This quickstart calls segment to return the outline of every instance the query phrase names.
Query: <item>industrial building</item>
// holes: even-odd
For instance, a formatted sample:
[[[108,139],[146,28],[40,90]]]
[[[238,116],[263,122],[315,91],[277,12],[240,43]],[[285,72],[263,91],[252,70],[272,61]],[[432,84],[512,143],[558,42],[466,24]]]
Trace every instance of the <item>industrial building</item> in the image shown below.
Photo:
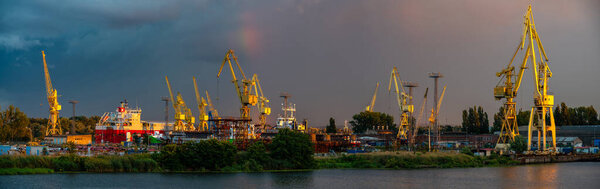
[[[582,142],[583,146],[594,146],[594,139],[600,139],[600,125],[581,125],[577,126],[557,126],[556,130],[557,130],[556,137],[578,137]],[[527,126],[519,126],[519,132],[521,136],[527,136]],[[557,143],[559,142],[557,138]]]

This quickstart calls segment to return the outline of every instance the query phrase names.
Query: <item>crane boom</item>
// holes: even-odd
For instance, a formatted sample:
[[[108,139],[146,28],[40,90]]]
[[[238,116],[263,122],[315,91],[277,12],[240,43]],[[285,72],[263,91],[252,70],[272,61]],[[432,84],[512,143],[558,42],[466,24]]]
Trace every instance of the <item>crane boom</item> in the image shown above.
[[[167,76],[165,76],[166,83],[168,88],[172,104],[173,108],[175,111],[175,122],[173,126],[173,129],[176,131],[183,131],[184,129],[183,120],[185,120],[185,113],[184,115],[181,109],[181,102],[179,98],[180,95],[178,94],[177,102],[174,97],[170,83]]]
[[[375,91],[372,98],[370,105],[367,106],[366,109],[367,112],[373,112],[374,110],[374,106],[376,99],[376,97],[379,85],[379,82],[377,82]]]
[[[61,106],[58,102],[57,97],[58,99],[57,90],[53,88],[50,75],[48,69],[44,51],[42,51],[43,63],[45,78],[46,89],[49,106],[49,114],[50,112],[46,134],[47,136],[58,135],[62,135],[62,129],[59,125],[59,111],[61,110]]]
[[[197,78],[193,77],[193,80],[196,98],[198,106],[199,116],[199,123],[198,130],[206,131],[208,129],[208,125],[207,120],[208,120],[208,116],[206,113],[206,108],[207,104],[204,98],[200,96],[197,85],[196,79]]]

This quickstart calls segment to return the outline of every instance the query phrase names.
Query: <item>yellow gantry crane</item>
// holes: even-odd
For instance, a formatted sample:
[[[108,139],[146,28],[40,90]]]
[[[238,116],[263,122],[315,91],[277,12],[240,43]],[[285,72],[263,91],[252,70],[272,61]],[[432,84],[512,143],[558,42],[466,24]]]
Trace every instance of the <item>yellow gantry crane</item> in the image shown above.
[[[254,87],[254,92],[258,99],[257,106],[257,107],[259,111],[259,125],[264,128],[266,125],[266,116],[271,114],[271,109],[268,105],[269,101],[263,94],[262,88],[260,84],[260,82],[256,74],[254,74],[252,79],[255,84]]]
[[[50,75],[48,70],[44,51],[42,51],[43,61],[44,70],[45,78],[47,97],[49,105],[49,114],[50,112],[48,123],[46,130],[46,136],[58,135],[62,135],[62,129],[59,125],[59,111],[61,110],[61,106],[57,100],[58,96],[57,94],[57,90],[53,88],[51,81]]]
[[[257,96],[250,93],[251,89],[255,84],[252,80],[248,80],[245,75],[241,67],[238,62],[233,50],[229,49],[227,52],[217,75],[218,79],[222,71],[222,70],[226,63],[228,63],[231,72],[232,78],[232,83],[234,83],[239,99],[240,99],[241,107],[240,111],[242,119],[250,119],[250,106],[254,106],[257,102]],[[242,76],[241,87],[235,74],[231,61],[233,59],[238,69]]]
[[[516,117],[516,104],[514,101],[521,83],[524,74],[524,70],[528,68],[527,65],[528,59],[531,63],[533,68],[533,74],[536,88],[534,98],[534,106],[532,107],[528,126],[528,151],[531,151],[532,130],[535,129],[538,135],[538,149],[544,152],[548,151],[546,139],[547,132],[551,132],[552,140],[552,151],[556,152],[556,134],[555,123],[552,109],[554,102],[554,95],[547,95],[548,87],[548,79],[553,76],[547,62],[549,61],[536,29],[530,4],[524,16],[523,28],[520,42],[517,47],[513,56],[507,67],[497,74],[498,77],[505,77],[504,85],[495,87],[494,91],[494,95],[496,99],[506,98],[504,117],[501,133],[498,143],[505,143],[514,140],[514,137],[518,135],[518,129]],[[526,42],[528,42],[518,75],[514,79],[515,80],[514,87],[512,81],[515,74],[515,69],[512,63],[520,50],[524,50]],[[547,112],[549,113],[550,125],[546,125]],[[536,54],[539,54],[539,62],[537,62]],[[537,117],[537,121],[533,122],[535,117]],[[538,49],[536,53],[536,45]]]
[[[391,92],[392,82],[393,80],[395,87],[395,91],[397,94],[397,100],[401,113],[401,119],[398,128],[397,139],[407,139],[407,135],[409,127],[409,113],[413,113],[414,108],[413,104],[407,104],[411,97],[405,92],[404,88],[396,67],[394,67],[391,73],[388,89],[388,92]],[[398,87],[398,83],[400,83],[400,88]]]
[[[371,100],[370,104],[367,107],[366,105],[366,109],[365,111],[369,112],[373,112],[374,110],[374,106],[376,99],[376,97],[379,85],[379,82],[377,82],[375,91]]]
[[[431,150],[431,129],[434,125],[435,126],[436,119],[439,114],[440,109],[442,104],[446,89],[446,86],[444,86],[439,100],[438,101],[437,106],[435,110],[436,110],[435,113],[433,107],[431,110],[431,114],[429,118],[429,122],[430,122],[428,130],[428,148],[430,152]],[[438,136],[437,137],[438,143],[440,138],[439,136],[440,132],[438,128],[437,132]]]
[[[196,98],[198,106],[199,114],[199,120],[198,131],[208,131],[208,125],[207,120],[208,122],[208,116],[206,112],[206,108],[207,104],[204,98],[200,96],[197,85],[196,79],[197,78],[193,77],[193,80]]]
[[[536,88],[534,98],[534,106],[532,107],[528,126],[528,151],[531,151],[532,128],[535,128],[537,132],[538,150],[544,152],[548,151],[546,138],[548,133],[546,132],[551,132],[552,142],[551,152],[556,152],[556,134],[555,121],[552,109],[554,104],[554,95],[547,95],[548,87],[548,79],[553,76],[548,64],[548,58],[536,29],[531,9],[531,5],[529,5],[528,10],[525,16],[525,20],[524,25],[526,28],[523,36],[527,35],[529,43],[524,60],[529,56],[532,64],[534,77]],[[536,46],[538,47],[538,51],[540,58],[540,63],[536,62]],[[546,125],[547,112],[549,113],[550,125]],[[535,116],[537,114],[537,123],[534,122]],[[526,37],[522,37],[522,41],[524,41]],[[520,47],[523,48],[524,44]]]
[[[173,130],[176,131],[181,132],[179,131],[184,131],[184,126],[183,122],[186,118],[185,114],[182,111],[181,105],[182,99],[180,102],[180,95],[178,94],[177,98],[177,102],[175,99],[173,95],[170,83],[167,76],[165,76],[165,78],[168,88],[172,104],[173,108],[175,112],[175,122],[173,126]]]

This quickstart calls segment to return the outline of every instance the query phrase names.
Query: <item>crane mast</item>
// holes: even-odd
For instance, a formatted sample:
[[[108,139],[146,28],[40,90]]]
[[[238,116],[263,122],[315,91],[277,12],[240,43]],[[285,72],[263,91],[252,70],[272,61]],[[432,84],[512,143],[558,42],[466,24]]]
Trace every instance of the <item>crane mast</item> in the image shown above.
[[[167,76],[165,76],[166,83],[168,87],[169,92],[173,108],[175,111],[175,122],[173,126],[173,130],[176,131],[184,131],[184,126],[183,121],[184,121],[186,116],[185,116],[181,110],[181,100],[180,102],[178,97],[177,101],[176,101],[173,95],[170,83]]]
[[[207,104],[204,98],[200,96],[197,85],[196,79],[197,78],[193,77],[194,88],[195,90],[196,100],[198,105],[199,115],[199,123],[198,130],[201,131],[207,131],[208,129],[208,125],[207,120],[208,122],[208,116],[206,113],[206,108]]]
[[[396,67],[394,67],[391,73],[390,80],[388,88],[388,92],[391,92],[392,82],[393,80],[395,88],[395,91],[397,95],[397,101],[401,112],[401,116],[400,123],[398,128],[397,139],[407,139],[408,130],[409,124],[409,113],[413,113],[414,107],[412,104],[408,104],[408,101],[411,97],[405,91],[401,80]],[[398,87],[398,83],[400,83],[400,87]]]
[[[376,95],[378,90],[379,84],[379,82],[377,82],[375,91],[371,100],[370,104],[367,106],[365,111],[369,112],[373,112],[374,110],[374,106],[376,99]]]
[[[48,125],[46,131],[46,136],[61,135],[62,133],[62,129],[59,125],[59,111],[61,110],[61,106],[57,100],[58,96],[57,94],[57,90],[53,88],[50,75],[48,70],[44,51],[42,51],[44,71],[47,96],[48,101],[49,105],[49,111],[50,115],[49,116]]]

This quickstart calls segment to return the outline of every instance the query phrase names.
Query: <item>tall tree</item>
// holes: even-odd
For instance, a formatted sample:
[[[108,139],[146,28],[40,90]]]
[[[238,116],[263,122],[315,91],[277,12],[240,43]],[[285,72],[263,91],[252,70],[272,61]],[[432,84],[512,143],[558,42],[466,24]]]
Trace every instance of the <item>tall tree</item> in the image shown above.
[[[29,127],[30,122],[25,113],[21,112],[19,108],[15,108],[14,106],[10,105],[6,110],[1,113],[0,120],[3,123],[0,123],[0,141],[30,141],[32,138],[31,130]]]
[[[494,114],[494,119],[493,126],[491,132],[500,131],[504,120],[504,116],[505,110],[504,106],[501,106],[496,114]]]
[[[474,106],[475,107],[471,107],[467,110],[463,110],[463,123],[462,121],[463,130],[469,133],[477,133],[475,134],[489,133],[489,121],[487,113],[483,111],[482,107]]]
[[[331,116],[329,120],[329,124],[326,128],[326,132],[329,133],[336,133],[337,131],[336,125],[335,123],[335,119],[332,117]]]

